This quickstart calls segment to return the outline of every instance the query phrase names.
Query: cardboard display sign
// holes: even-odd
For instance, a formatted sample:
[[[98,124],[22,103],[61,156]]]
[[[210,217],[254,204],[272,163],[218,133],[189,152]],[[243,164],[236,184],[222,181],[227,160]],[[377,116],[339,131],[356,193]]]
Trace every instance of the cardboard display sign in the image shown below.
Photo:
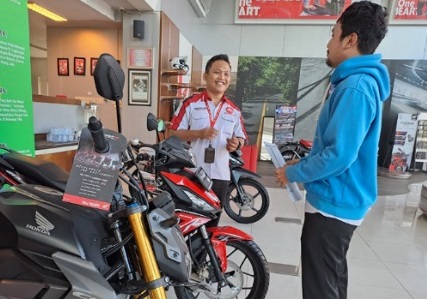
[[[104,131],[106,139],[109,144],[109,150],[105,153],[99,153],[95,151],[93,139],[88,129],[84,128],[81,133],[78,149],[74,159],[70,175],[62,201],[93,208],[107,211],[109,210],[122,161],[122,152],[126,145],[126,140],[124,136],[116,132],[106,129]]]
[[[394,140],[394,145],[393,145],[391,162],[389,166],[389,172],[405,172],[409,169],[412,159],[415,141],[415,137],[417,130],[418,123],[417,118],[417,114],[399,113],[396,125]]]
[[[277,105],[276,107],[274,123],[273,137],[274,143],[279,145],[293,140],[294,136],[294,131],[296,120],[297,109],[296,105]]]

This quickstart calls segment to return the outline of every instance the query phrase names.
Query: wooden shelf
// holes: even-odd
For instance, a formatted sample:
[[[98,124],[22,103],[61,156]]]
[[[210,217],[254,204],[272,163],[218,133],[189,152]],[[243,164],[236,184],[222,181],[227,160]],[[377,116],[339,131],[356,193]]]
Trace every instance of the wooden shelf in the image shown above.
[[[184,97],[170,96],[160,96],[160,100],[162,101],[163,100],[181,100],[185,99]]]
[[[181,88],[191,88],[193,91],[195,88],[195,86],[194,86],[189,83],[163,83],[161,84],[168,87],[168,89],[175,91]]]
[[[167,69],[169,70],[162,70],[161,73],[163,76],[171,76],[186,75],[187,73],[187,71],[183,70]]]
[[[41,95],[37,95],[33,94],[33,102],[49,103],[56,104],[76,105],[80,106],[82,101],[79,99],[75,99],[58,97],[54,97]]]

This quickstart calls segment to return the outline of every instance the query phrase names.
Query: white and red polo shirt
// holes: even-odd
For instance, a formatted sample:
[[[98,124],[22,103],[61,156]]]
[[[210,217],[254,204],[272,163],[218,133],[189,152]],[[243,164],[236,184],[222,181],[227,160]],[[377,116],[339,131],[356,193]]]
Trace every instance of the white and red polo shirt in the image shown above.
[[[229,159],[229,153],[226,148],[227,138],[238,137],[246,139],[246,135],[240,110],[233,102],[224,96],[218,106],[215,106],[213,102],[209,97],[206,91],[201,92],[181,102],[172,119],[170,129],[177,130],[200,130],[211,126],[211,119],[215,119],[214,128],[218,131],[218,135],[212,142],[212,147],[215,148],[215,163],[204,163],[204,156],[205,150],[209,145],[209,139],[200,139],[192,140],[191,143],[198,165],[202,167],[212,179],[226,180],[230,180]]]

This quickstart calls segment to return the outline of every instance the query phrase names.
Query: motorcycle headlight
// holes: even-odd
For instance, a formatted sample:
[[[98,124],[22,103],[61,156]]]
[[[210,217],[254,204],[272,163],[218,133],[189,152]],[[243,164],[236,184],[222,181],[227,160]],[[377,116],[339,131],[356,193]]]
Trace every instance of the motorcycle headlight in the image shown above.
[[[207,212],[215,212],[216,210],[215,208],[210,205],[205,201],[193,193],[187,190],[184,190],[184,193],[188,196],[195,206]]]
[[[188,149],[186,150],[189,156],[190,156],[191,162],[195,165],[197,165],[196,159],[195,155],[191,149]]]

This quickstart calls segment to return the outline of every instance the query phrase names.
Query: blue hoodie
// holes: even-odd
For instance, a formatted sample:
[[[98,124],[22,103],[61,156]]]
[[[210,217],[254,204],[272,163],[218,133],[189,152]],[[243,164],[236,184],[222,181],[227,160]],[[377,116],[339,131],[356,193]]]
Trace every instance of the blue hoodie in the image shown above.
[[[286,168],[287,179],[291,182],[303,182],[307,191],[306,199],[311,205],[321,211],[340,218],[355,220],[363,219],[368,210],[374,203],[377,197],[377,164],[378,144],[381,128],[382,102],[386,100],[390,93],[390,81],[387,67],[381,63],[381,55],[377,54],[352,57],[344,61],[336,68],[331,77],[331,92],[322,109],[319,118],[310,155],[294,165]]]

